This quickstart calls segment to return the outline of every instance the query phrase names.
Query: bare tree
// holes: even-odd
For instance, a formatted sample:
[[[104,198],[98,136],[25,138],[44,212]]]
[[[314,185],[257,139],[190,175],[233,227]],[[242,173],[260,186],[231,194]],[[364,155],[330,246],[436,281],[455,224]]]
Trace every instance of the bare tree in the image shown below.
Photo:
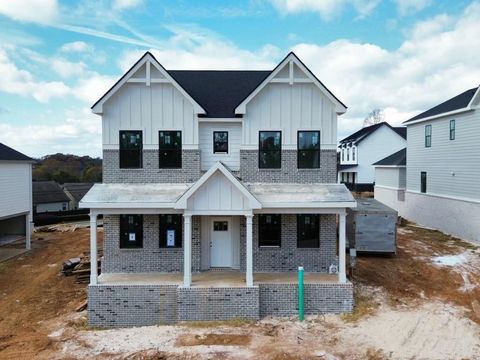
[[[383,122],[384,120],[384,114],[383,110],[376,108],[370,112],[365,118],[364,120],[363,127],[365,127]]]

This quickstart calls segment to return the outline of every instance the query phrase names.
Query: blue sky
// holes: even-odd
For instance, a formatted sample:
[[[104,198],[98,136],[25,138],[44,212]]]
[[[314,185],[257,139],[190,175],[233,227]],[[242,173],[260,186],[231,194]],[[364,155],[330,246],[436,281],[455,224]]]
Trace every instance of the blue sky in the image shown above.
[[[480,83],[480,0],[283,0],[207,1],[117,0],[100,1],[24,0],[20,1],[0,0],[0,141],[29,155],[37,157],[56,152],[101,156],[101,119],[90,112],[90,105],[98,98],[147,50],[152,51],[160,62],[168,69],[271,69],[292,49],[311,69],[349,108],[348,112],[339,118],[339,138],[362,126],[363,118],[374,108],[383,108],[387,122],[398,124],[419,112]]]

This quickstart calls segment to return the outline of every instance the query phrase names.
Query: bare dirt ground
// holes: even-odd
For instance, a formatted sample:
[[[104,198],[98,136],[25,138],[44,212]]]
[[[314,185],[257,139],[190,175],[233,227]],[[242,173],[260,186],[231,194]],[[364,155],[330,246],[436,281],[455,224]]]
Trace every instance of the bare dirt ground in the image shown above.
[[[407,225],[399,228],[398,241],[398,252],[396,256],[363,256],[358,259],[358,265],[353,278],[356,288],[357,307],[353,314],[341,315],[311,316],[301,323],[294,318],[269,318],[253,323],[240,320],[225,322],[180,324],[173,326],[155,326],[139,328],[107,330],[87,329],[86,324],[86,312],[74,313],[75,307],[85,299],[85,285],[75,284],[74,278],[58,275],[62,261],[88,250],[88,229],[81,229],[71,233],[42,233],[36,235],[33,251],[0,264],[0,359],[36,358],[41,359],[298,359],[480,359],[480,249],[470,244],[432,230]]]

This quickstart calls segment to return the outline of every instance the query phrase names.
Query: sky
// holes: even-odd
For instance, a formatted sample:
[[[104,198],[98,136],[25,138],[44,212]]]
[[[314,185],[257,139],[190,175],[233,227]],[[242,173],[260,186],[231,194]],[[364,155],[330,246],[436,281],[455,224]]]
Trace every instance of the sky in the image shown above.
[[[361,127],[364,119],[371,110],[378,108],[384,111],[386,121],[395,125],[445,100],[480,84],[480,0],[204,0],[200,1],[134,0],[0,0],[0,141],[30,156],[39,157],[59,152],[81,155],[101,156],[101,118],[91,113],[90,106],[146,51],[151,51],[166,69],[250,69],[271,70],[290,50],[294,52],[337,97],[348,106],[348,112],[338,118],[338,137],[342,138]]]

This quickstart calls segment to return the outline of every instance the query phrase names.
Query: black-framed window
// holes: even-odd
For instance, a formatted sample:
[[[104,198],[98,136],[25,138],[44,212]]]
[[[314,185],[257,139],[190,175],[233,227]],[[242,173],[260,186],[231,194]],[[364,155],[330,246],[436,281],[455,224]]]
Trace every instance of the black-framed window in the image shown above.
[[[213,224],[213,230],[216,231],[228,231],[228,221],[214,221]]]
[[[320,131],[298,131],[297,136],[297,168],[320,168]]]
[[[455,140],[455,121],[456,120],[452,119],[449,124],[449,139],[451,140]]]
[[[355,148],[356,147],[352,147],[352,161],[355,161],[355,155],[356,157],[355,151],[356,153]]]
[[[258,231],[259,247],[266,247],[270,246],[279,247],[281,246],[281,215],[275,214],[260,214],[258,217]]]
[[[228,153],[228,132],[226,131],[214,131],[213,134],[213,152],[216,153]]]
[[[343,162],[345,159],[344,154],[344,150],[346,149],[342,148],[341,151],[341,157]]]
[[[129,215],[120,215],[120,248],[143,248],[143,215],[127,214]]]
[[[281,131],[259,131],[259,168],[281,168]]]
[[[421,193],[426,193],[427,191],[427,172],[421,172],[421,184],[420,189]]]
[[[161,130],[163,131],[159,131],[159,168],[182,168],[182,131],[165,131]]]
[[[350,161],[350,148],[347,147],[346,150],[347,157],[347,161]]]
[[[425,128],[425,147],[431,147],[432,135],[432,125],[426,125]]]
[[[120,131],[119,134],[120,168],[142,168],[142,154],[143,146],[142,131]]]
[[[180,214],[163,214],[159,216],[159,247],[164,248],[182,248],[183,230],[183,216]]]
[[[318,214],[297,214],[297,248],[319,248],[319,226],[320,220]]]

